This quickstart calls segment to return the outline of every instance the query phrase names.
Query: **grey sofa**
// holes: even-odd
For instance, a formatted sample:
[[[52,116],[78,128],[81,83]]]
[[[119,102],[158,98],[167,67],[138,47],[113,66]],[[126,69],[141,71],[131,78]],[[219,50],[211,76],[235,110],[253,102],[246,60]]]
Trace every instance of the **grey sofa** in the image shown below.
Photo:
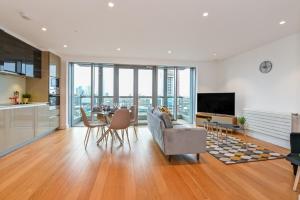
[[[206,152],[206,139],[207,131],[203,128],[191,128],[180,126],[175,126],[172,128],[165,128],[165,124],[163,118],[159,117],[158,115],[154,113],[152,109],[148,109],[147,115],[148,127],[154,139],[161,149],[165,155],[169,156],[169,160],[171,160],[171,155],[188,154],[197,154],[197,160],[199,160],[200,153]]]

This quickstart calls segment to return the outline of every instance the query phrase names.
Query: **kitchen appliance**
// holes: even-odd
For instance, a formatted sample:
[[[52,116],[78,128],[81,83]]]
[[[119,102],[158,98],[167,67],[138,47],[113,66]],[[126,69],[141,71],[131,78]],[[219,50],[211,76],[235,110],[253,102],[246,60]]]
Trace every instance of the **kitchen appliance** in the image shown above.
[[[49,80],[49,94],[52,95],[58,95],[60,94],[59,87],[59,82],[60,82],[59,78],[55,77],[50,77]]]
[[[51,95],[50,93],[49,98],[49,105],[52,106],[59,106],[60,104],[60,96],[58,95]]]

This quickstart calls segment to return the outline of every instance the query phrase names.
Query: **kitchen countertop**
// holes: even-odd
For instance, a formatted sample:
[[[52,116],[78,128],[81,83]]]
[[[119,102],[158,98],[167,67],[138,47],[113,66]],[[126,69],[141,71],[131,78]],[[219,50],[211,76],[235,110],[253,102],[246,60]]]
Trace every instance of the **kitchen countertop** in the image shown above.
[[[0,104],[0,110],[14,109],[23,108],[33,107],[40,106],[48,105],[48,102],[31,102],[33,103],[25,104],[19,104],[15,105],[11,104]]]

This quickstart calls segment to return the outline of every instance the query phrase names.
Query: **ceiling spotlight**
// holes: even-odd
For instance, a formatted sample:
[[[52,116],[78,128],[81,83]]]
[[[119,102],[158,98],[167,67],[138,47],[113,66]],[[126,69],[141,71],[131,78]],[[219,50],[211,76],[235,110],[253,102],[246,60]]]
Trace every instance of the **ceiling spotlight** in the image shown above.
[[[203,15],[203,17],[207,17],[208,16],[208,12],[204,12]]]
[[[172,51],[170,50],[169,49],[167,53],[169,54],[172,54]]]
[[[113,8],[114,7],[114,3],[112,2],[108,2],[108,7]]]
[[[115,50],[120,51],[121,51],[121,48],[118,48]]]
[[[282,25],[286,24],[286,21],[282,20],[284,21],[280,21],[279,24]]]
[[[46,30],[47,32],[47,28],[43,27],[40,29],[45,32]]]
[[[65,45],[62,46],[65,48],[67,48],[69,46],[65,44]]]

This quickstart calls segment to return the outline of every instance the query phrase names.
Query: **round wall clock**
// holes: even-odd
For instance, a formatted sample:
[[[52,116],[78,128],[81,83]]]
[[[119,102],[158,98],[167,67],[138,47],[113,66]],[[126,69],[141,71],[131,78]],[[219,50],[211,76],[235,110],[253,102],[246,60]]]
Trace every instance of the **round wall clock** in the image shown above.
[[[271,61],[264,61],[260,64],[259,68],[260,72],[265,73],[269,73],[272,69],[273,64],[272,63]]]

